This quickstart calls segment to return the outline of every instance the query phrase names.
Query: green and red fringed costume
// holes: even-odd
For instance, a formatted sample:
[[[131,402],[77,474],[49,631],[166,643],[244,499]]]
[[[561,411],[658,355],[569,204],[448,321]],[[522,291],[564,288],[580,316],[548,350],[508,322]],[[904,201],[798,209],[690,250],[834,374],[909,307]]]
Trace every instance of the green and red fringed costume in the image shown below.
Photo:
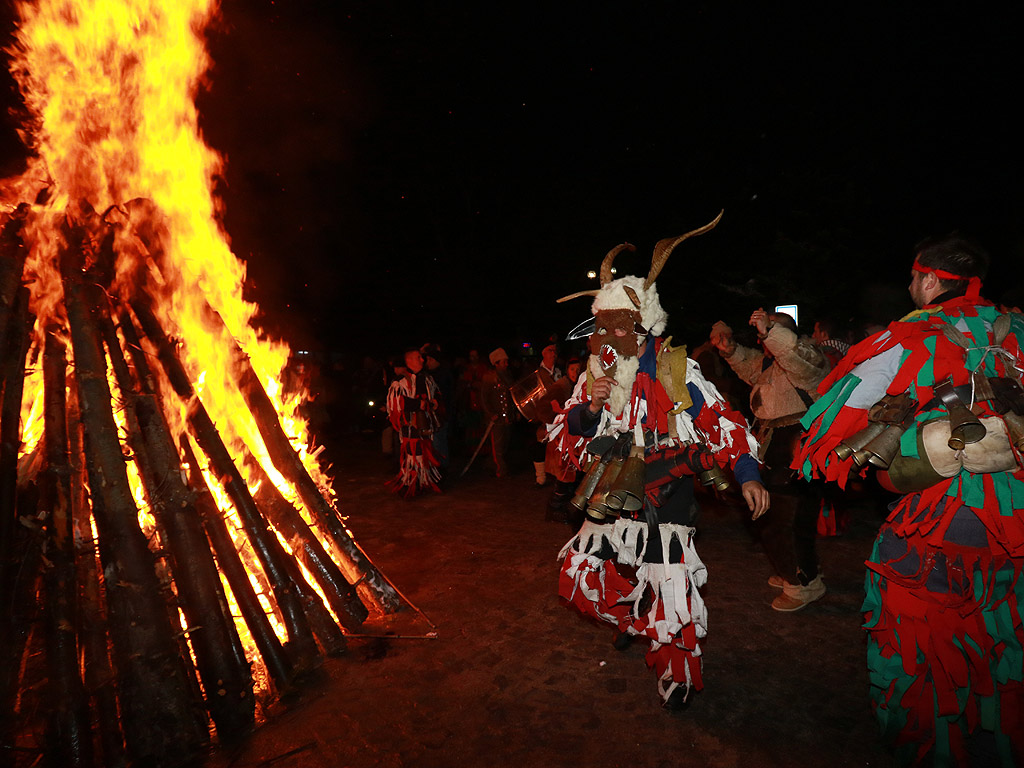
[[[984,741],[1004,766],[1024,764],[1024,580],[1024,461],[1015,449],[1016,469],[977,475],[965,470],[924,490],[904,495],[892,506],[867,563],[865,614],[871,694],[883,735],[896,746],[898,760],[907,765],[927,759],[938,765],[970,765],[968,754]],[[853,466],[852,457],[841,461],[832,450],[868,424],[868,409],[885,395],[907,393],[923,406],[901,440],[900,454],[916,458],[918,426],[948,414],[944,406],[933,407],[933,388],[950,376],[954,385],[970,385],[972,369],[992,378],[1020,379],[1024,368],[1024,316],[1011,314],[1009,331],[998,345],[992,325],[1002,313],[975,294],[926,307],[855,346],[819,387],[822,395],[801,422],[808,432],[793,466],[805,477],[825,477],[844,486]],[[954,343],[943,329],[947,324],[959,329],[971,344],[967,349]],[[979,401],[973,411],[980,416],[999,416],[991,401]]]

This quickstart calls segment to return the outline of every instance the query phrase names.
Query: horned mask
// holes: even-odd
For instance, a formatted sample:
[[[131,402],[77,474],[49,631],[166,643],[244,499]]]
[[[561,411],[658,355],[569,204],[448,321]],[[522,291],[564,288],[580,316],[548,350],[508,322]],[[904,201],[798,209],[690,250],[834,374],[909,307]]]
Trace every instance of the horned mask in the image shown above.
[[[663,239],[656,244],[649,273],[646,278],[627,276],[612,280],[612,267],[615,257],[624,250],[635,251],[635,247],[627,242],[612,249],[603,259],[600,271],[601,289],[580,292],[558,299],[559,303],[583,296],[593,296],[592,312],[596,318],[595,329],[589,340],[590,351],[596,357],[604,373],[613,377],[620,357],[635,357],[643,340],[649,333],[657,336],[663,333],[668,317],[660,302],[655,282],[672,251],[686,239],[709,231],[715,227],[722,217],[722,211],[714,220],[704,226],[677,237]]]

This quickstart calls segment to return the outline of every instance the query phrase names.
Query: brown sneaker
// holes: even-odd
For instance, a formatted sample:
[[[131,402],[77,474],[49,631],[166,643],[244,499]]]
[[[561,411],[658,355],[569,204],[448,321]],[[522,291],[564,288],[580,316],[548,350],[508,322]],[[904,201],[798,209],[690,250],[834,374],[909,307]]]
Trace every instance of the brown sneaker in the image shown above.
[[[774,599],[771,606],[774,610],[785,612],[793,612],[801,609],[810,603],[821,598],[827,592],[820,575],[805,586],[800,584],[794,585],[786,583],[783,587],[783,593]]]
[[[787,583],[785,579],[777,575],[772,575],[768,580],[768,584],[772,587],[778,589],[783,589]],[[819,569],[818,572],[818,578],[823,577],[823,571]]]

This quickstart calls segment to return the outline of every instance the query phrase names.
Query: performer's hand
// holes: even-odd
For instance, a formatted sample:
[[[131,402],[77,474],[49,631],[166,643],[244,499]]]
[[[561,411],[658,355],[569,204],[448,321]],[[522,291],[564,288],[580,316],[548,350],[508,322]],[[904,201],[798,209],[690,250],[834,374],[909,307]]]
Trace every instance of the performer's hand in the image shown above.
[[[756,520],[768,510],[770,505],[770,497],[768,492],[764,485],[760,482],[755,480],[744,482],[741,488],[742,495],[752,513],[752,520]]]
[[[610,396],[613,386],[617,385],[617,381],[611,377],[603,376],[594,381],[591,394],[591,402],[588,407],[592,413],[597,414],[601,411],[606,401]]]
[[[763,308],[759,308],[752,313],[749,322],[750,325],[755,327],[759,335],[764,336],[767,332],[771,324],[768,314]]]

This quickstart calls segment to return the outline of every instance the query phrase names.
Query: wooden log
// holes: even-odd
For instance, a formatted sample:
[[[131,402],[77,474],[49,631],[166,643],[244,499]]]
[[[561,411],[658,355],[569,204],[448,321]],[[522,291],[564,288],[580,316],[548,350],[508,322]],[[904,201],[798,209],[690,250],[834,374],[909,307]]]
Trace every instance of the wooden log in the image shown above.
[[[28,310],[29,290],[23,286],[16,291],[14,304],[8,326],[7,353],[0,363],[0,379],[3,389],[3,395],[0,401],[0,605],[9,605],[16,571],[22,558],[15,545],[17,524],[17,488],[18,458],[21,446],[21,408],[24,389],[25,364],[33,319]]]
[[[352,538],[338,513],[309,474],[281,426],[280,419],[247,356],[236,343],[232,352],[241,375],[241,392],[256,422],[275,468],[294,485],[303,503],[312,513],[317,523],[328,535],[348,581],[355,586],[364,603],[376,605],[383,613],[394,613],[404,607],[403,598]],[[142,239],[158,264],[162,264],[163,248],[159,225],[159,210],[148,200],[139,199],[132,207],[145,213],[137,218],[143,225],[134,230]],[[224,338],[232,338],[219,314],[207,304],[206,311],[207,319],[216,327],[222,327]],[[183,369],[180,381],[171,384],[178,390],[190,385]],[[138,312],[136,304],[147,306],[146,300],[131,303]]]
[[[22,448],[22,398],[25,392],[25,361],[29,351],[29,337],[34,319],[29,312],[29,289],[23,286],[16,291],[3,345],[7,351],[0,360],[0,390],[3,394],[0,404],[0,564],[3,576],[0,586],[9,579],[9,571],[14,553],[11,549],[14,527],[16,523],[15,503],[17,496],[17,456]]]
[[[295,488],[304,505],[311,511],[317,524],[328,534],[339,555],[340,563],[365,600],[374,603],[385,613],[394,613],[403,606],[402,598],[350,535],[337,511],[324,496],[304,465],[285,433],[276,410],[252,366],[249,356],[235,343],[233,350],[234,363],[240,372],[239,387],[257,425],[274,466]],[[232,338],[218,312],[208,307],[206,311],[211,322],[222,327],[225,338]]]
[[[283,613],[288,633],[288,648],[300,673],[312,668],[321,662],[309,623],[288,571],[288,556],[261,513],[212,419],[195,393],[170,341],[149,308],[142,301],[132,301],[132,307],[146,335],[157,350],[159,359],[173,389],[188,406],[187,419],[190,431],[231,499],[248,538],[269,580],[276,600]]]
[[[271,626],[248,577],[248,572],[237,552],[225,522],[199,470],[199,466],[187,437],[182,435],[180,441],[181,450],[185,460],[190,487],[196,495],[196,506],[201,516],[206,533],[216,554],[217,562],[227,581],[244,620],[272,679],[280,692],[285,693],[290,690],[295,674],[294,664]]]
[[[98,310],[98,319],[125,408],[129,442],[138,464],[149,504],[160,528],[168,552],[178,600],[187,622],[189,638],[204,691],[206,704],[221,739],[233,743],[252,730],[255,720],[255,704],[251,672],[224,594],[218,571],[191,492],[184,483],[178,453],[155,396],[138,394],[109,313],[109,304],[104,293],[93,290],[93,298]],[[174,608],[172,622],[178,615]]]
[[[0,694],[0,767],[15,766],[15,744],[18,733],[17,703],[24,657],[38,608],[37,596],[42,557],[42,527],[37,524],[37,514],[25,509],[26,504],[22,503],[23,515],[27,524],[19,527],[16,537],[20,559],[0,622]]]
[[[110,646],[105,609],[102,603],[99,576],[98,550],[91,526],[91,512],[86,489],[83,440],[76,386],[68,390],[68,411],[71,481],[71,501],[76,557],[76,579],[79,586],[79,609],[76,624],[82,650],[85,689],[91,701],[97,724],[98,738],[94,740],[94,750],[99,756],[97,764],[112,768],[124,768],[127,762],[109,651]],[[103,503],[98,496],[93,501],[94,505]]]
[[[318,642],[325,653],[334,656],[343,655],[347,650],[347,640],[316,590],[310,585],[299,565],[306,557],[305,548],[300,541],[292,539],[288,543],[297,558],[289,558],[288,564],[290,576],[294,582],[308,620]],[[266,484],[262,484],[256,495],[256,499],[261,509],[266,511],[269,518],[274,521],[272,494],[265,493]],[[321,590],[327,595],[330,587],[326,588],[321,583]],[[288,504],[282,497],[279,501]],[[288,540],[290,535],[282,533]],[[248,463],[254,461],[250,456]],[[275,527],[281,530],[275,521]],[[339,571],[335,576],[341,576]],[[307,558],[312,562],[313,558]]]
[[[0,360],[6,357],[5,347],[8,327],[15,303],[18,289],[22,284],[24,267],[29,249],[24,244],[21,233],[29,212],[29,206],[23,203],[7,217],[0,232]]]
[[[316,639],[324,654],[332,656],[339,656],[347,653],[347,640],[335,620],[325,606],[320,596],[307,581],[296,560],[290,560],[288,566],[290,575],[294,583],[308,621]]]
[[[0,675],[0,765],[12,765],[13,756],[11,748],[16,733],[14,726],[18,681],[35,604],[28,602],[34,594],[40,559],[40,544],[37,537],[26,543],[26,529],[18,523],[17,476],[17,456],[22,444],[20,425],[25,379],[25,360],[28,353],[31,324],[28,288],[15,288],[12,304],[6,314],[6,339],[0,339],[0,347],[7,350],[0,360],[0,387],[3,393],[0,399],[0,607]],[[16,279],[20,283],[20,269]]]
[[[165,402],[158,379],[149,364],[147,353],[143,350],[139,336],[129,311],[124,307],[118,325],[125,339],[125,345],[130,355],[135,372],[136,379],[145,393],[154,396],[159,402]],[[284,616],[280,608],[272,598],[273,591],[269,581],[261,568],[257,566],[250,571],[251,575],[258,583],[261,591],[270,598],[272,611],[278,622],[284,623]],[[192,490],[198,496],[211,493],[204,482],[192,485]],[[187,436],[183,440],[187,443]]]
[[[66,231],[68,248],[60,262],[77,375],[78,395],[85,435],[86,464],[91,492],[103,502],[94,506],[109,616],[109,626],[118,678],[120,710],[128,751],[133,760],[158,765],[198,754],[208,740],[202,709],[191,699],[186,668],[175,643],[176,629],[171,625],[161,595],[152,557],[140,527],[112,412],[103,348],[97,333],[92,309],[85,300],[81,268],[81,230]]]
[[[82,288],[87,305],[94,308],[96,325],[105,343],[118,388],[117,398],[124,423],[125,440],[130,450],[129,460],[133,461],[143,486],[147,509],[156,517],[163,493],[158,490],[164,482],[150,456],[138,419],[134,385],[110,316],[107,294],[102,284],[91,282]],[[181,623],[179,604],[169,571],[173,558],[168,556],[167,532],[158,522],[155,530],[149,537],[157,574],[171,627],[179,627]],[[197,701],[206,701],[193,660],[193,653],[185,632],[176,632],[174,637],[193,697]],[[111,232],[107,230],[99,249],[99,258],[90,266],[90,277],[106,280],[113,274],[115,257]]]
[[[78,605],[72,513],[71,473],[68,442],[66,390],[66,346],[56,327],[47,331],[43,360],[44,380],[44,437],[47,461],[44,480],[45,496],[50,513],[47,523],[48,558],[51,564],[45,573],[47,654],[49,671],[49,700],[53,708],[48,739],[53,764],[65,766],[87,766],[92,764],[92,741],[87,700],[79,668],[79,653],[76,629]]]
[[[253,479],[260,484],[256,496],[261,508],[265,509],[274,526],[287,540],[293,552],[306,569],[317,581],[342,625],[351,632],[357,632],[368,614],[366,607],[360,602],[355,590],[346,580],[336,562],[331,558],[297,509],[285,499],[255,458],[250,456],[247,465]]]
[[[244,619],[278,687],[286,688],[295,674],[294,663],[287,655],[274,632],[249,580],[250,574],[259,584],[260,588],[269,598],[272,612],[278,622],[284,623],[284,617],[273,598],[273,591],[266,576],[257,564],[250,570],[244,565],[228,530],[227,524],[216,505],[195,460],[187,435],[180,435],[179,449],[189,468],[188,477],[190,488],[196,496],[198,509],[208,536]],[[133,321],[127,309],[122,309],[119,325],[133,364],[136,378],[145,392],[164,402],[159,383],[150,366],[147,354],[143,349]]]

